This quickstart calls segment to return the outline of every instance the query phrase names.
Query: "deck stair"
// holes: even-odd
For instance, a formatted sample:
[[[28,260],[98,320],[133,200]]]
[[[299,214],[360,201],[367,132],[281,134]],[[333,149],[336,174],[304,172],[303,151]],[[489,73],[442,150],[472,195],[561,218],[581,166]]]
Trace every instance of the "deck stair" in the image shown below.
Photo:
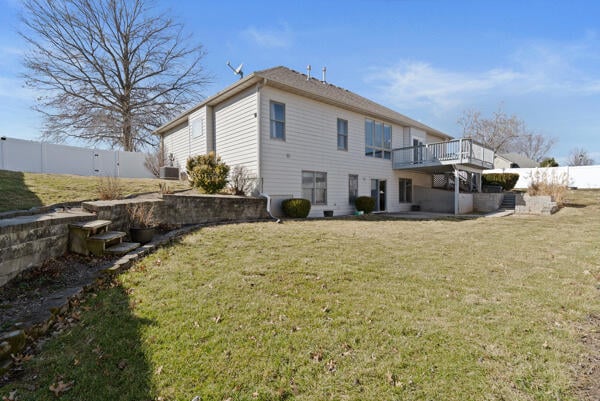
[[[126,232],[116,231],[109,231],[108,228],[111,223],[111,220],[94,220],[92,221],[73,223],[69,225],[69,251],[78,254],[100,256],[106,253],[119,255],[124,254],[140,246],[138,243],[123,242],[123,238],[126,236]]]
[[[501,209],[510,210],[514,210],[515,208],[516,202],[516,198],[514,193],[512,192],[504,192],[503,194],[503,198],[502,202],[500,206]]]

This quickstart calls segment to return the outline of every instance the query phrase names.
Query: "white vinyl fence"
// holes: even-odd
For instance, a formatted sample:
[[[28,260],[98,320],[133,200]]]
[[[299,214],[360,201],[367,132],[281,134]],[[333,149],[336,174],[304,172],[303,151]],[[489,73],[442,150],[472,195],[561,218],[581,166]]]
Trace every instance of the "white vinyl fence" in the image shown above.
[[[515,173],[519,174],[519,179],[514,188],[523,189],[529,188],[532,178],[537,177],[556,182],[566,182],[569,187],[576,187],[580,189],[587,189],[600,188],[600,165],[593,165],[591,166],[572,166],[558,167],[536,168],[510,168],[504,169],[484,170],[482,174],[497,173]]]
[[[153,178],[153,174],[144,167],[145,154],[143,153],[90,149],[3,137],[0,141],[0,170],[6,170],[37,173],[66,174],[89,176],[108,176],[134,178]]]

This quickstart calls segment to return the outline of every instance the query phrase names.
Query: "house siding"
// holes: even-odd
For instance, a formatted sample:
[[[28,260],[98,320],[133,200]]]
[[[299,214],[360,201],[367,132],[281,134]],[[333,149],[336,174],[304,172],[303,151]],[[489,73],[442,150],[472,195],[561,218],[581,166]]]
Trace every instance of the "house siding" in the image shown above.
[[[255,87],[241,93],[214,107],[215,141],[216,153],[231,167],[238,165],[242,165],[246,167],[249,173],[256,176],[258,167],[258,138],[256,130],[257,128],[257,93]]]
[[[261,148],[262,158],[261,171],[264,192],[277,198],[282,198],[287,196],[302,197],[301,174],[302,170],[327,172],[327,205],[312,205],[310,216],[322,216],[322,210],[333,210],[336,215],[352,213],[355,209],[348,201],[348,174],[359,175],[359,196],[370,196],[371,179],[386,180],[386,203],[388,212],[397,212],[406,210],[406,204],[400,204],[398,197],[398,178],[413,178],[413,185],[431,186],[431,175],[393,171],[391,160],[378,159],[365,156],[365,119],[372,117],[342,109],[270,87],[263,87],[261,94]],[[286,104],[285,141],[270,138],[269,107],[271,100]],[[337,150],[337,118],[348,120],[348,151]],[[392,148],[404,146],[406,140],[404,127],[382,120],[374,119],[392,125]]]
[[[206,115],[206,107],[203,107],[190,115],[187,122],[180,125],[163,135],[163,143],[165,155],[165,159],[168,163],[168,158],[169,154],[173,154],[174,160],[173,165],[180,168],[181,171],[185,171],[187,159],[191,156],[207,153],[207,135],[209,131],[209,122]],[[201,123],[202,129],[199,135],[193,132],[192,127],[195,122]]]

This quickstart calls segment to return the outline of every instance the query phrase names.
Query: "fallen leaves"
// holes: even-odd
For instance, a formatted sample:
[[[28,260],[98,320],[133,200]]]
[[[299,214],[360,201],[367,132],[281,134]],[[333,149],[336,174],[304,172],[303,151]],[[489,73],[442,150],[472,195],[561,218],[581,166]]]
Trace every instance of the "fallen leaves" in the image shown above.
[[[56,397],[59,397],[64,393],[72,389],[73,385],[74,385],[74,381],[71,381],[66,383],[61,380],[58,383],[52,384],[49,388],[50,391],[54,393]]]
[[[3,396],[2,399],[2,401],[17,401],[17,397],[16,395],[17,391],[15,390],[10,392],[9,393],[8,398],[7,396]]]

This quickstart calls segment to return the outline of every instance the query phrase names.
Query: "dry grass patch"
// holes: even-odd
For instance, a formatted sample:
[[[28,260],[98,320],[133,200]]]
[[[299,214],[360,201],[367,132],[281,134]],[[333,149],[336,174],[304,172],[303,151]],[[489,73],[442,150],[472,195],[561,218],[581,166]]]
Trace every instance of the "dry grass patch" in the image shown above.
[[[46,206],[58,203],[96,199],[102,194],[127,196],[132,194],[148,192],[158,192],[160,183],[167,185],[173,190],[188,189],[189,185],[185,182],[154,179],[110,178],[87,177],[72,175],[46,174],[25,173],[0,170],[0,211],[28,209],[32,207]]]

